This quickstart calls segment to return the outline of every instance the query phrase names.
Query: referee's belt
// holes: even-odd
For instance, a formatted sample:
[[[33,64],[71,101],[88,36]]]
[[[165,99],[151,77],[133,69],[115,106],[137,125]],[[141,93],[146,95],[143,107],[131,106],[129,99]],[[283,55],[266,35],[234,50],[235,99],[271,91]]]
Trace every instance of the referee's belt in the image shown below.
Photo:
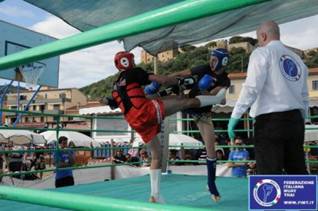
[[[257,120],[267,120],[274,119],[291,118],[289,119],[298,118],[302,118],[302,117],[301,113],[299,109],[294,109],[292,110],[280,112],[275,112],[263,114],[260,115],[255,118],[257,122]]]

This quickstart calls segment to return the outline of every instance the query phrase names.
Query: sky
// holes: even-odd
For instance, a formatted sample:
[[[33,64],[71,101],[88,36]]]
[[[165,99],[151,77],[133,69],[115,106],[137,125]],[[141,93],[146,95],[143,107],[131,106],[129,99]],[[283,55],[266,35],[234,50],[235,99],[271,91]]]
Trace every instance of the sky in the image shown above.
[[[60,56],[60,61],[59,88],[79,88],[90,84],[96,82],[116,73],[117,71],[113,64],[113,57],[116,52],[124,49],[122,44],[116,41],[112,41],[105,44],[90,48],[89,48]],[[61,39],[74,34],[79,33],[79,31],[63,22],[62,20],[44,11],[21,0],[7,0],[0,3],[0,19],[7,22]],[[317,25],[318,21],[318,15],[280,25],[281,29],[281,38],[284,43],[290,46],[305,50],[306,49],[318,47],[318,38],[317,40],[318,29]],[[140,63],[140,56],[141,48],[133,49],[133,52],[136,56],[136,63]],[[246,36],[256,37],[255,32],[251,32],[247,33],[241,35]]]

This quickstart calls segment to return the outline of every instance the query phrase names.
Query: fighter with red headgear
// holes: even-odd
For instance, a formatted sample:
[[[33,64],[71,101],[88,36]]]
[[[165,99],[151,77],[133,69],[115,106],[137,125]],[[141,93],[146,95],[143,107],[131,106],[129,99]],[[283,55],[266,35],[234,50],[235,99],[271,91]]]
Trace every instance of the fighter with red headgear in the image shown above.
[[[217,95],[215,96],[199,96],[189,99],[178,96],[170,96],[169,98],[155,99],[147,99],[143,87],[151,83],[170,85],[178,83],[177,78],[151,74],[140,68],[135,66],[134,57],[132,53],[126,52],[118,52],[114,57],[115,65],[120,72],[119,76],[114,84],[114,88],[112,92],[112,96],[113,100],[108,99],[104,101],[106,104],[117,105],[123,113],[126,120],[133,129],[140,135],[144,142],[150,145],[152,157],[150,169],[151,192],[150,201],[153,202],[159,202],[160,200],[159,188],[160,184],[161,166],[161,148],[159,140],[156,136],[160,131],[162,122],[165,117],[177,112],[178,111],[190,108],[197,108],[218,103],[224,98],[225,90]]]
[[[118,70],[122,71],[129,70],[133,68],[135,64],[134,63],[134,54],[133,54],[129,52],[124,51],[120,51],[115,55],[114,60],[115,66],[116,66]]]

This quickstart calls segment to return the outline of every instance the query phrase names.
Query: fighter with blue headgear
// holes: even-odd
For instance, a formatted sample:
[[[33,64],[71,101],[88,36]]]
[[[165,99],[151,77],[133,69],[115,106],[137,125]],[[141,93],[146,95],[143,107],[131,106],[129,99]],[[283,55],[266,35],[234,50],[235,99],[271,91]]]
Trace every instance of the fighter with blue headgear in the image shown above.
[[[211,50],[210,57],[210,65],[211,69],[214,69],[217,73],[228,64],[229,58],[229,54],[227,50],[227,49],[222,48],[219,48]]]
[[[197,66],[191,69],[171,74],[170,76],[187,78],[188,77],[192,77],[196,79],[188,94],[190,98],[200,95],[206,96],[210,95],[214,95],[220,100],[215,104],[220,104],[225,97],[226,89],[230,87],[230,80],[225,70],[225,68],[229,60],[229,54],[226,48],[217,48],[209,52],[209,63]],[[212,106],[208,106],[197,109],[188,109],[183,111],[191,115],[196,123],[206,147],[207,155],[207,182],[212,200],[216,201],[220,201],[220,195],[215,182],[216,178],[216,161],[215,138],[214,129],[212,121],[212,111],[211,113]],[[205,101],[204,96],[201,100]]]

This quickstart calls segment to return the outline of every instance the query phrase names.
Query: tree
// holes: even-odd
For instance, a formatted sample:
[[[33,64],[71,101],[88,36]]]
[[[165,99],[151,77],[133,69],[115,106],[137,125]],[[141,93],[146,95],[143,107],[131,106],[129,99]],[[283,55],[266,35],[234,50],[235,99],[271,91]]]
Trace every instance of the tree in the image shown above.
[[[217,47],[217,42],[213,41],[208,43],[204,46],[206,47],[210,49],[210,48],[214,48]]]
[[[188,44],[186,44],[180,47],[183,52],[188,52],[193,50],[197,48],[196,47]]]
[[[313,50],[309,52],[308,52],[305,58],[305,63],[309,68],[318,67],[318,51]]]
[[[242,42],[242,37],[240,36],[233,36],[235,37],[231,37],[229,40],[229,44],[237,43]]]
[[[230,60],[227,69],[230,72],[239,72],[244,71],[244,73],[247,69],[249,58],[250,55],[246,53],[245,49],[241,48],[232,48],[232,50],[230,52]]]
[[[231,44],[243,42],[248,42],[252,45],[254,46],[257,42],[257,40],[253,38],[249,37],[233,36],[235,37],[231,37],[229,40],[229,44]]]

